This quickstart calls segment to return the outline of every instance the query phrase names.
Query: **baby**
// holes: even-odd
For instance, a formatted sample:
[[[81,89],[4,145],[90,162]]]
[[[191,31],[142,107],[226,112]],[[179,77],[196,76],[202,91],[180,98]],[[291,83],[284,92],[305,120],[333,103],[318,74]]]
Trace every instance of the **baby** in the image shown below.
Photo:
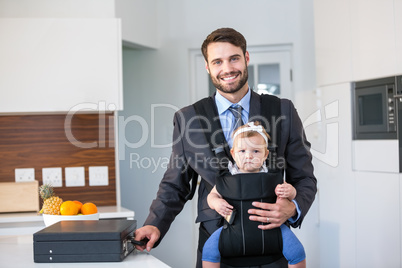
[[[231,150],[231,154],[236,164],[229,163],[228,168],[231,174],[268,172],[265,162],[269,154],[268,147],[268,140],[269,136],[257,120],[244,125],[235,130],[233,136],[233,147]],[[288,267],[306,267],[305,253],[302,244],[286,225],[282,224],[281,229],[283,244],[283,249],[282,253],[288,261]],[[222,227],[211,235],[205,244],[203,250],[202,259],[204,268],[215,267],[220,267],[220,256],[218,242]],[[219,193],[215,185],[207,198],[208,205],[223,217],[229,222],[232,214],[233,208]],[[275,192],[277,199],[286,198],[292,201],[296,196],[296,190],[291,184],[285,183],[276,185]]]

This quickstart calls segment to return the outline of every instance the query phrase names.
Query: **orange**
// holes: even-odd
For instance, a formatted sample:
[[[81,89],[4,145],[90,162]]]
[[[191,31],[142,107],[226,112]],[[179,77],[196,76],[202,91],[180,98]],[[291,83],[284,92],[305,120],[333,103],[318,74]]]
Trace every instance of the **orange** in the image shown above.
[[[60,214],[63,215],[77,215],[78,213],[78,208],[76,204],[72,201],[66,201],[62,203],[60,207]]]
[[[88,202],[88,203],[83,204],[81,208],[81,213],[85,215],[92,214],[98,213],[96,212],[98,211],[96,205],[92,203]]]
[[[76,200],[72,201],[77,205],[78,209],[78,213],[82,212],[81,211],[81,208],[83,204],[82,203],[82,202]]]

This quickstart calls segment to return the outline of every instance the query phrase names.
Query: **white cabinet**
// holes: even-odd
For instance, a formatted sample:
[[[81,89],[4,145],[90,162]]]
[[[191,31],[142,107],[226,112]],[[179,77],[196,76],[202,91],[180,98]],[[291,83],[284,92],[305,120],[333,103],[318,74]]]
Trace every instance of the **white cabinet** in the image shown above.
[[[0,19],[0,72],[2,77],[0,81],[0,113],[29,112],[55,112],[88,109],[92,110],[103,109],[122,109],[122,51],[120,23],[120,19],[30,19]]]
[[[402,74],[402,14],[401,16],[402,10],[402,0],[396,0],[394,1],[395,9],[395,26],[396,54],[396,69],[397,69],[396,73],[398,74]]]
[[[356,184],[356,197],[350,196],[352,202],[354,199],[356,203],[356,267],[401,267],[401,223],[400,188],[399,173],[387,173],[355,172]]]
[[[314,0],[316,61],[317,81],[318,86],[390,76],[395,75],[402,72],[402,20],[398,14],[402,7],[402,0],[383,0],[379,1],[353,0],[342,0],[338,1],[324,0]]]
[[[369,1],[363,0],[351,0],[351,9],[350,18],[352,42],[353,79],[355,81],[395,75],[396,73],[395,22],[395,16],[398,9],[394,5],[394,0]]]
[[[315,46],[316,56],[316,77],[318,86],[350,81],[352,80],[352,55],[350,41],[351,43],[350,7],[349,0],[341,0],[337,1],[327,0],[314,0],[314,7]]]
[[[307,126],[305,132],[309,133],[311,127],[315,127],[312,133],[316,133],[310,141],[312,145],[312,153],[314,157],[314,172],[317,178],[319,188],[317,198],[319,204],[320,240],[319,252],[320,256],[320,267],[360,267],[354,265],[356,253],[355,224],[356,207],[355,200],[355,180],[352,165],[351,147],[352,143],[351,119],[351,99],[349,83],[338,84],[320,87],[317,93],[319,108],[319,114],[312,114],[312,119],[316,118],[314,125]],[[302,229],[306,227],[303,223]]]

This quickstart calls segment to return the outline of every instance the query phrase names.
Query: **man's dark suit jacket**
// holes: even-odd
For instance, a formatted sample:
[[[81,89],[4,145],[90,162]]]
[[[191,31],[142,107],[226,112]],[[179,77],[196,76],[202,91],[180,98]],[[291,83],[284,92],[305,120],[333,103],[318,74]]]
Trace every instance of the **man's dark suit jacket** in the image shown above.
[[[156,226],[161,231],[161,237],[159,241],[164,237],[175,217],[182,210],[191,189],[191,178],[195,173],[210,184],[215,186],[215,177],[217,176],[218,168],[215,155],[211,150],[204,133],[200,131],[201,127],[199,120],[193,106],[191,105],[176,112],[174,118],[174,126],[172,152],[169,165],[160,184],[156,199],[152,202],[149,215],[144,224]],[[281,103],[282,120],[280,121],[281,131],[281,137],[278,149],[278,158],[284,157],[286,161],[285,173],[287,182],[293,185],[297,191],[296,200],[301,211],[300,218],[291,226],[299,227],[314,200],[316,192],[316,179],[313,173],[312,158],[310,151],[310,144],[306,139],[301,121],[291,101],[282,98]],[[207,203],[208,192],[202,179],[198,191],[198,214],[196,222],[203,222],[220,219],[220,215],[210,208]],[[260,95],[252,91],[251,93],[249,119],[257,119],[260,115]],[[217,113],[215,120],[220,120]]]

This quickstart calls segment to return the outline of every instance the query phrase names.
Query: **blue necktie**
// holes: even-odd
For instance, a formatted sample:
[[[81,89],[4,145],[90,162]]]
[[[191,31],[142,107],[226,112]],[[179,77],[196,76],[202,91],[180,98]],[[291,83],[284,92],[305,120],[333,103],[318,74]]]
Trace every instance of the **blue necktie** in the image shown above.
[[[231,130],[230,134],[232,135],[234,131],[235,130],[239,127],[243,125],[244,124],[242,120],[242,108],[240,105],[236,104],[234,105],[233,105],[228,108],[232,113],[234,117],[234,123]]]

